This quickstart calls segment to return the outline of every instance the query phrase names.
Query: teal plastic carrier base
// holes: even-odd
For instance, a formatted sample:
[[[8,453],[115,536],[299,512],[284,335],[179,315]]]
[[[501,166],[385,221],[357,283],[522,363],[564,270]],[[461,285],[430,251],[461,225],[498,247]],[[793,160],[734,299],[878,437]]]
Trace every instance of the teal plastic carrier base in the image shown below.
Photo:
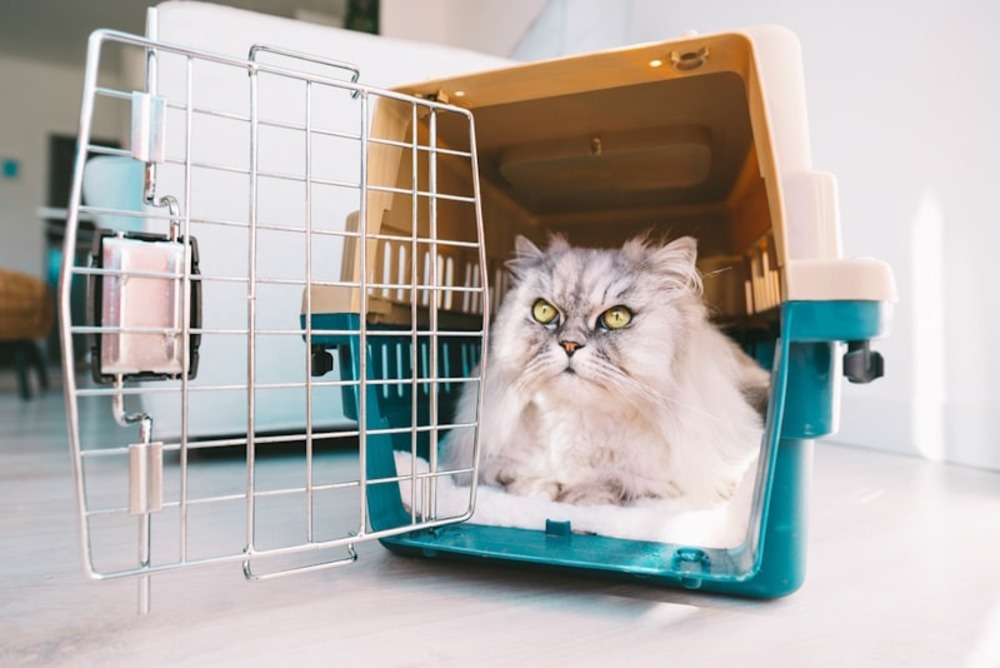
[[[848,343],[853,351],[884,333],[889,321],[888,304],[872,301],[801,301],[781,304],[780,331],[767,342],[748,346],[763,364],[773,351],[771,393],[750,525],[744,543],[729,549],[631,540],[576,533],[565,522],[549,521],[545,531],[480,525],[472,521],[402,534],[381,540],[386,547],[400,553],[430,557],[483,558],[618,577],[635,577],[649,583],[759,598],[781,597],[796,591],[805,579],[807,498],[815,439],[835,432],[843,343]],[[412,396],[391,396],[369,383],[364,424],[369,431],[402,428],[398,433],[369,435],[366,446],[366,475],[371,479],[396,476],[393,450],[411,451],[413,444],[410,426],[431,424],[427,400],[420,399],[414,421]],[[369,486],[372,529],[379,531],[408,524],[411,515],[403,505],[398,484]],[[344,380],[357,380],[361,366],[360,336],[313,336],[314,354],[336,347]],[[409,357],[410,334],[394,337],[381,330],[378,336],[367,336],[367,365],[369,379],[378,379],[397,363],[377,349],[386,346]],[[438,337],[440,363],[467,367],[478,338]],[[313,330],[359,331],[360,317],[356,314],[315,314],[312,319]],[[457,387],[444,386],[438,402],[443,424],[457,397]],[[344,404],[352,418],[358,418],[359,385],[344,386]],[[418,451],[427,456],[427,431],[413,430],[421,438]],[[417,338],[422,348],[431,342],[430,334]]]

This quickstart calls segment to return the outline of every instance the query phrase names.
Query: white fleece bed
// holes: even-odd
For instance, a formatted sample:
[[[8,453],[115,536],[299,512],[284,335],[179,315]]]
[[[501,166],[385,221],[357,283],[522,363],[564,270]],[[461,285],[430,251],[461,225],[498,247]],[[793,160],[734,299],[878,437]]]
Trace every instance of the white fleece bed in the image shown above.
[[[547,520],[569,521],[574,533],[592,533],[610,537],[680,544],[712,548],[728,548],[740,545],[746,537],[757,469],[755,465],[750,467],[734,497],[727,502],[709,510],[690,510],[676,500],[644,500],[627,507],[607,505],[580,506],[531,497],[512,495],[498,488],[478,485],[475,513],[469,521],[474,524],[544,530]],[[469,502],[469,487],[457,485],[450,476],[441,476],[437,484],[437,513],[438,517],[464,514]],[[398,475],[409,475],[414,461],[418,475],[429,471],[429,463],[406,452],[395,452]],[[400,489],[404,503],[409,507],[411,482],[402,479]]]

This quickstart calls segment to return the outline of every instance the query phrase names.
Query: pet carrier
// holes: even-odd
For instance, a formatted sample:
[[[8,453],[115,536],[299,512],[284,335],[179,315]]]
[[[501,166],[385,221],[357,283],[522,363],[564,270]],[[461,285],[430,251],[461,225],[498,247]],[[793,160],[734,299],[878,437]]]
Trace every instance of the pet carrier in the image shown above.
[[[796,41],[786,31],[772,28],[700,37],[447,78],[385,90],[358,83],[357,70],[327,58],[258,44],[244,58],[103,30],[91,38],[66,244],[73,248],[81,214],[113,227],[96,234],[90,267],[76,267],[67,252],[60,285],[64,350],[79,336],[90,340],[92,374],[79,378],[68,364],[65,379],[86,569],[95,578],[139,577],[144,608],[150,575],[202,563],[242,562],[248,578],[269,577],[350,563],[360,541],[379,539],[392,550],[428,556],[487,557],[751,596],[781,596],[800,586],[805,562],[805,510],[812,442],[835,430],[839,375],[861,383],[881,375],[881,360],[867,342],[885,332],[893,292],[891,272],[878,261],[840,259],[834,181],[810,168]],[[480,382],[491,316],[508,283],[504,267],[518,233],[539,240],[556,230],[580,245],[611,246],[648,227],[699,238],[707,297],[722,327],[772,371],[772,389],[756,478],[749,481],[747,521],[728,543],[592,532],[579,508],[559,510],[521,525],[494,516],[505,501],[497,490],[457,485],[453,473],[438,460],[438,445],[450,430],[478,430],[478,423],[455,423],[452,405],[464,386]],[[121,161],[139,172],[138,206],[118,209],[83,199],[96,177],[87,163],[88,152]],[[109,50],[141,55],[146,78],[135,90],[97,85],[98,64]],[[132,117],[129,149],[94,145],[90,130],[98,114]],[[73,281],[86,281],[91,294],[88,321],[74,321],[68,300]],[[202,428],[221,407],[242,414],[238,429],[225,422],[217,434]],[[122,430],[91,429],[96,414],[109,402]],[[278,403],[296,408],[276,419],[267,412]],[[495,510],[476,504],[477,492],[489,492]],[[118,552],[127,543],[138,544],[138,556]]]
[[[473,113],[485,228],[483,242],[493,304],[501,298],[508,279],[503,268],[518,233],[540,242],[553,231],[582,246],[615,246],[649,228],[698,238],[707,299],[720,325],[772,372],[772,388],[749,518],[738,540],[693,543],[603,535],[566,518],[586,515],[561,508],[527,522],[481,521],[479,511],[469,522],[392,536],[382,542],[397,551],[430,555],[466,555],[639,577],[683,587],[765,597],[786,595],[799,587],[804,577],[807,491],[813,440],[836,431],[839,376],[866,383],[882,375],[882,359],[868,343],[885,332],[894,291],[891,272],[880,261],[841,259],[834,179],[811,169],[797,40],[786,30],[768,27],[586,55],[415,84],[397,90],[423,99],[450,100]],[[368,200],[367,233],[403,234],[415,223],[468,236],[472,232],[445,210],[417,210],[405,189],[433,190],[428,173],[400,155],[372,154],[372,173],[388,175],[388,191]],[[328,318],[366,312],[372,327],[393,327],[393,310],[414,305],[390,289],[370,294],[365,311],[355,290],[353,303],[321,309],[315,292],[310,307],[314,326]],[[382,105],[375,113],[400,143],[427,131],[461,152],[472,150],[461,127],[412,119]],[[373,378],[394,377],[380,361],[386,340],[369,338],[367,348],[314,338],[313,345],[338,344],[344,366],[367,367]],[[397,417],[400,398],[390,394],[369,399],[367,425],[409,426],[412,414]],[[395,491],[382,490],[389,513],[372,521],[394,527],[405,514]],[[438,155],[437,176],[462,181],[462,164],[446,153]],[[370,268],[369,282],[401,270],[394,251],[385,246],[386,262]],[[474,303],[456,300],[438,307],[451,317],[479,315]],[[448,419],[444,394],[418,422]],[[462,340],[438,330],[438,350],[462,347]],[[373,477],[394,475],[388,466],[370,470]]]

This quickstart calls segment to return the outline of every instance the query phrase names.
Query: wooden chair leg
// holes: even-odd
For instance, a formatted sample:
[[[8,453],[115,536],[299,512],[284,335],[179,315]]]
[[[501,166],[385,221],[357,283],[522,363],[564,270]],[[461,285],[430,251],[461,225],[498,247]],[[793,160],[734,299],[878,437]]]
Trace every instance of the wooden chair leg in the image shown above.
[[[30,381],[28,371],[28,358],[26,348],[26,342],[20,341],[16,341],[11,344],[20,397],[24,400],[29,400],[32,396]]]
[[[44,391],[48,390],[50,386],[49,382],[48,367],[46,363],[43,349],[41,343],[36,341],[32,341],[27,343],[28,349],[29,363],[34,367],[38,377],[40,390]]]
[[[17,340],[2,343],[11,352],[18,385],[18,391],[21,398],[27,401],[33,397],[31,381],[31,372],[33,369],[37,376],[39,389],[43,391],[48,390],[50,386],[47,366],[40,342],[29,340]]]

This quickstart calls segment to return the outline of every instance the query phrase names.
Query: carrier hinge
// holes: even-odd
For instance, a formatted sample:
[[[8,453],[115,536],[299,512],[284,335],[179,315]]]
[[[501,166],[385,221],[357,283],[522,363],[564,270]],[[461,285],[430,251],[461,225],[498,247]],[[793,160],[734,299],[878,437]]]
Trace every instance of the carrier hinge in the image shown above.
[[[163,442],[158,442],[133,444],[129,446],[129,514],[134,515],[141,515],[161,511],[163,503]]]
[[[166,101],[164,97],[143,92],[133,91],[132,96],[131,143],[131,157],[145,163],[162,163],[166,155],[165,113],[166,107]]]

